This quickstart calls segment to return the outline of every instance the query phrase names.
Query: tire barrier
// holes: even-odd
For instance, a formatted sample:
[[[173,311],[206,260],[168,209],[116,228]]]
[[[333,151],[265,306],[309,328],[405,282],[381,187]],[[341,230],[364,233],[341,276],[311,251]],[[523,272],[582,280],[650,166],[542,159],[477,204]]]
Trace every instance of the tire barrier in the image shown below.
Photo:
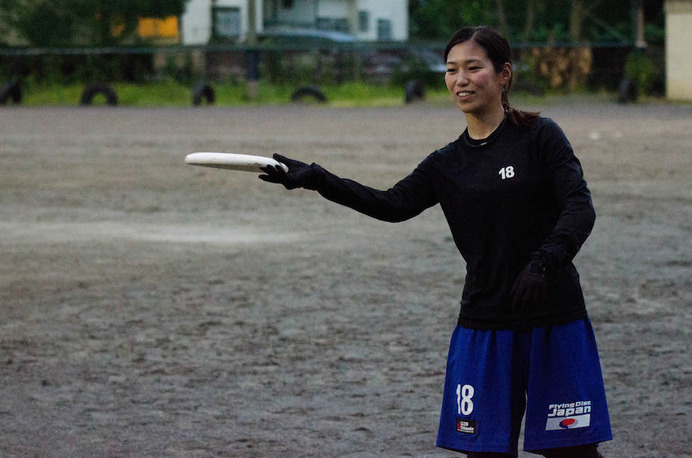
[[[110,86],[102,84],[96,84],[94,85],[90,85],[85,88],[82,93],[80,101],[80,105],[86,106],[91,105],[95,96],[99,94],[105,95],[107,104],[111,106],[116,106],[118,103],[118,98],[117,94]]]
[[[21,104],[22,98],[21,85],[17,82],[6,82],[0,90],[0,105],[7,105],[10,100],[13,104],[17,105]]]
[[[303,99],[307,97],[312,98],[321,103],[327,103],[327,98],[321,90],[316,86],[308,86],[297,89],[291,96],[291,102],[302,102]]]
[[[405,88],[405,103],[411,103],[417,100],[423,100],[425,97],[425,92],[424,87],[422,83],[416,80],[411,80],[406,83]]]
[[[192,103],[195,107],[201,105],[204,100],[210,105],[215,103],[215,92],[213,88],[209,85],[205,84],[199,84],[194,88],[193,93]]]

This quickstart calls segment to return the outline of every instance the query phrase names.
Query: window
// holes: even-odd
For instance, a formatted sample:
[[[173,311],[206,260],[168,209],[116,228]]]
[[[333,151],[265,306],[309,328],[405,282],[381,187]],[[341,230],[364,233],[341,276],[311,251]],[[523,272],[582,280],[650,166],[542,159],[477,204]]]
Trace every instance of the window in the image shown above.
[[[333,31],[345,33],[349,33],[349,25],[347,19],[327,18],[317,18],[316,26],[318,30],[329,31]]]
[[[390,20],[384,19],[378,19],[377,26],[378,27],[377,36],[378,40],[385,41],[392,39],[392,25]]]
[[[241,33],[241,17],[239,8],[219,7],[215,7],[213,10],[213,17],[212,34],[215,39],[223,39],[221,40],[235,39],[239,37]]]
[[[362,32],[367,32],[369,29],[369,15],[368,11],[359,11],[359,31]]]

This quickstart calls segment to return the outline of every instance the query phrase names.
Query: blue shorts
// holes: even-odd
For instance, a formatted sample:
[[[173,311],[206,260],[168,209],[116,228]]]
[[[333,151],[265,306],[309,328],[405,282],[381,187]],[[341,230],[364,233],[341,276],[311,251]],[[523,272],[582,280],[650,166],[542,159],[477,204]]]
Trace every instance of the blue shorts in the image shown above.
[[[517,456],[522,417],[526,412],[524,442],[524,450],[531,452],[553,448],[590,444],[611,440],[612,436],[597,348],[590,320],[584,319],[563,324],[523,330],[486,331],[469,329],[457,326],[451,338],[437,446],[464,452],[500,452]]]

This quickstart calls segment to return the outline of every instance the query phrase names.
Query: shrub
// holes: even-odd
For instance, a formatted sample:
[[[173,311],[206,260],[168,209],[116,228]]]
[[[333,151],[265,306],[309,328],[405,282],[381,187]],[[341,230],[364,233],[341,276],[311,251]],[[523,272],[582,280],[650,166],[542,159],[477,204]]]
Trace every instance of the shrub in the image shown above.
[[[656,67],[650,58],[641,50],[634,50],[628,57],[624,67],[625,76],[633,82],[636,88],[637,93],[641,95],[651,94],[657,75]]]

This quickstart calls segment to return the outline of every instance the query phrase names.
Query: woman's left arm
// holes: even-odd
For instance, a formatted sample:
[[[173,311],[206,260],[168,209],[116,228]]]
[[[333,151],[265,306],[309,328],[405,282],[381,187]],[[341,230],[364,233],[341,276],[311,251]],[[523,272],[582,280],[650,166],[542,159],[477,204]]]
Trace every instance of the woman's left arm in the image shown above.
[[[591,197],[580,162],[574,154],[572,147],[560,127],[551,120],[547,119],[538,127],[537,138],[537,145],[543,173],[559,209],[559,215],[552,231],[542,243],[538,252],[546,261],[551,269],[556,269],[572,261],[591,232],[596,218]]]

